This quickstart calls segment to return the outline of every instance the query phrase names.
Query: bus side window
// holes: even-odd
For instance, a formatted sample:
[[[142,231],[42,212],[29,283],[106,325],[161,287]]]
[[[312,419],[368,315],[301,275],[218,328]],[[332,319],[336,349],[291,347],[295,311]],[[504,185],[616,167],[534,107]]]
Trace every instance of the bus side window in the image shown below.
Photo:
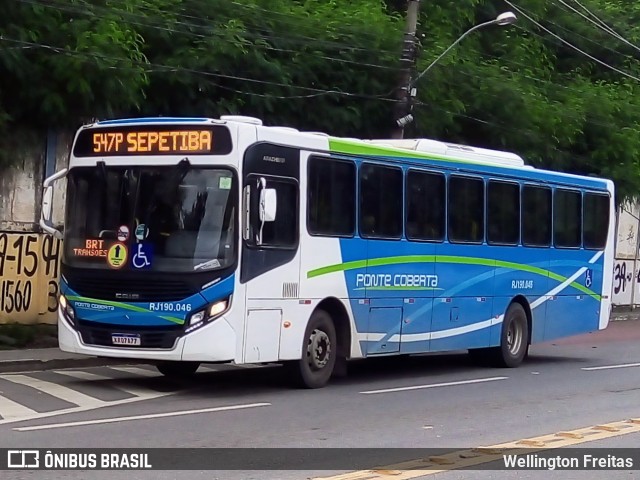
[[[484,183],[482,179],[471,177],[465,177],[453,175],[450,179],[449,198],[449,240],[455,243],[482,243],[484,236]]]
[[[314,235],[337,236],[352,236],[355,229],[355,214],[356,168],[354,162],[322,157],[313,157],[309,159],[308,176],[307,227],[310,234]]]
[[[378,165],[365,163],[360,168],[360,232],[362,236],[386,239],[401,239],[403,228],[403,173],[400,168],[383,165]]]
[[[551,219],[552,215],[551,208],[552,204],[551,195],[551,189],[547,187],[541,187],[529,185],[524,185],[522,191],[522,241],[523,245],[528,246],[549,247],[551,243]]]
[[[445,225],[445,177],[441,174],[416,170],[411,169],[406,175],[406,234],[408,239],[413,240],[440,241],[444,239]]]

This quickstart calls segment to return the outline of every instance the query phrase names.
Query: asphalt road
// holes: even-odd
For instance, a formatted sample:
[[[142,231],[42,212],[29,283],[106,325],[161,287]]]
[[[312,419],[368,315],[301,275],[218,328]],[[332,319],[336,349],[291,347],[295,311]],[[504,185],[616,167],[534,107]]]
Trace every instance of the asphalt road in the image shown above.
[[[464,353],[354,362],[349,367],[349,377],[336,379],[329,387],[315,391],[290,389],[279,367],[250,368],[211,367],[222,371],[202,371],[192,379],[179,382],[166,381],[147,365],[132,369],[102,367],[73,370],[0,375],[0,447],[41,448],[121,447],[125,448],[184,447],[443,448],[457,450],[497,444],[640,417],[640,322],[614,322],[608,330],[533,347],[528,361],[518,369],[494,369],[475,366]],[[2,472],[2,479],[175,479],[301,479],[325,477],[364,467],[330,464],[334,471],[259,471],[49,472]],[[427,477],[449,480],[476,478],[538,479],[549,472],[482,470],[438,473]],[[581,447],[635,447],[640,445],[640,433],[621,434],[612,431],[609,438],[576,446]],[[636,472],[555,472],[556,478],[633,478]],[[368,478],[365,474],[351,475],[344,479]],[[371,478],[400,478],[396,475],[379,475]],[[392,458],[377,457],[383,464]]]

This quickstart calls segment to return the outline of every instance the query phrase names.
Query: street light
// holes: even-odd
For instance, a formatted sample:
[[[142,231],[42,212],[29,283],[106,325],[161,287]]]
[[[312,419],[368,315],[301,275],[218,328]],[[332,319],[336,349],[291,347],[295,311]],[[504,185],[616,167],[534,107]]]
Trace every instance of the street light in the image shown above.
[[[512,12],[504,12],[496,17],[494,20],[488,21],[477,25],[471,28],[464,33],[443,52],[411,82],[408,87],[408,93],[412,96],[414,96],[412,92],[413,87],[421,77],[429,71],[433,66],[439,62],[441,58],[445,55],[465,37],[474,31],[487,26],[494,25],[505,26],[515,23],[517,19],[516,15]],[[396,121],[397,125],[402,128],[413,120],[413,116],[409,114],[401,118]]]

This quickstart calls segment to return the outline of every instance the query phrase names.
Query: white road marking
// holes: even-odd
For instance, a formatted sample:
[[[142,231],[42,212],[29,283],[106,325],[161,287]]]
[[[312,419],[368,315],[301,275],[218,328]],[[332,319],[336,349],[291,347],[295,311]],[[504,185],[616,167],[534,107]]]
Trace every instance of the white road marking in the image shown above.
[[[489,378],[476,379],[468,380],[442,383],[402,387],[385,389],[359,392],[362,394],[374,394],[395,392],[404,391],[424,389],[440,387],[461,385],[470,384],[489,382],[494,381],[505,380],[510,377],[491,377]]]
[[[27,431],[42,430],[60,428],[100,424],[115,423],[130,421],[179,416],[215,412],[254,408],[266,406],[271,406],[271,403],[256,403],[252,404],[248,404],[234,405],[222,407],[216,407],[194,410],[178,411],[144,415],[140,415],[124,417],[119,417],[73,422],[44,425],[31,426],[14,428],[15,431]]]
[[[106,402],[79,392],[61,385],[31,377],[24,375],[11,374],[9,375],[0,375],[0,378],[15,383],[27,386],[81,407],[98,407],[103,406]]]
[[[7,419],[18,418],[28,416],[26,417],[39,413],[18,403],[13,401],[5,397],[0,396],[0,415],[3,419]]]
[[[158,377],[162,375],[158,372],[152,371],[136,367],[108,367],[110,369],[134,375],[149,377]]]
[[[134,397],[105,403],[99,407],[89,406],[77,407],[73,407],[66,409],[40,413],[26,417],[0,420],[0,425],[44,418],[94,410],[99,409],[97,408],[111,407],[157,398],[173,394],[175,392],[165,392],[161,393],[159,392],[153,396],[139,397]]]
[[[621,364],[605,366],[591,367],[583,367],[582,370],[589,371],[601,370],[612,369],[623,368],[636,367],[640,367],[640,363],[630,363],[628,364]]]
[[[104,382],[104,381],[115,382],[113,388],[135,396],[142,397],[152,398],[155,396],[155,392],[144,389],[140,389],[129,386],[123,386],[118,383],[118,379],[111,377],[96,374],[82,371],[64,370],[56,370],[55,373],[75,378],[82,380]]]

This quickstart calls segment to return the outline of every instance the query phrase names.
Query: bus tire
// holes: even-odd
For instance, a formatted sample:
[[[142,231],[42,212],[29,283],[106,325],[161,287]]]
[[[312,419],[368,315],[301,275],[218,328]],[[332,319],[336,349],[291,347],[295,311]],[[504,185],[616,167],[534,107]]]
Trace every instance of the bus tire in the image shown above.
[[[332,375],[336,364],[337,353],[337,338],[335,326],[330,315],[325,310],[316,310],[312,315],[304,335],[301,359],[292,364],[295,383],[300,387],[313,389],[325,387]]]
[[[524,309],[520,303],[513,302],[508,308],[503,321],[500,342],[500,346],[493,350],[493,362],[496,366],[506,368],[513,368],[519,366],[524,360],[527,355],[529,346],[529,332],[527,315]]]
[[[198,362],[175,361],[177,362],[163,362],[156,365],[156,367],[160,373],[169,378],[183,378],[191,376],[196,372],[200,365],[200,363]]]

